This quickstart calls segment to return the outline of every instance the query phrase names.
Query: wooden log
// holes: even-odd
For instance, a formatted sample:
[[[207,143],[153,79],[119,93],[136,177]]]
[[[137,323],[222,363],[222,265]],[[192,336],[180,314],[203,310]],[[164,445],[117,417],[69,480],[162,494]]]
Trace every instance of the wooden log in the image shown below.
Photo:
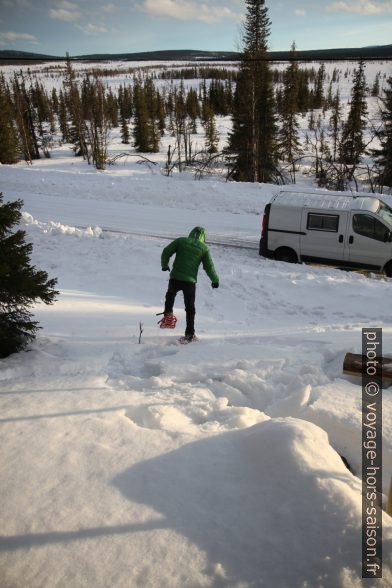
[[[387,508],[386,510],[387,514],[391,516],[392,518],[392,475],[391,478],[389,493],[388,497]]]
[[[356,376],[361,376],[363,369],[366,369],[367,358],[360,354],[346,353],[343,364],[343,373]],[[381,372],[383,380],[392,381],[392,358],[388,357],[382,357],[382,370]]]

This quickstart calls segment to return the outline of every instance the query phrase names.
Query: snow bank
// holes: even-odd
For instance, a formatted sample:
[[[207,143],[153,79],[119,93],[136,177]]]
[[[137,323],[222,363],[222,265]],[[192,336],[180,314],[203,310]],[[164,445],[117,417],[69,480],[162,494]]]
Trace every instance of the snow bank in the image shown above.
[[[218,569],[222,585],[233,586],[274,585],[283,587],[320,585],[349,587],[361,585],[361,552],[360,548],[361,506],[361,484],[345,467],[339,456],[329,445],[327,435],[318,427],[300,420],[289,418],[269,420],[247,430],[211,436],[135,465],[115,478],[114,483],[129,500],[151,508],[160,515],[158,524],[178,536],[182,536],[207,556],[206,566],[210,573],[211,585],[219,584]],[[390,563],[389,549],[392,544],[392,527],[385,517],[386,529],[384,540],[386,559]],[[194,566],[182,553],[181,568],[188,570],[183,583],[189,586]],[[173,578],[171,584],[164,568],[160,576],[163,585],[179,585]],[[388,571],[379,586],[387,586],[392,577]]]
[[[32,215],[26,212],[22,212],[22,219],[26,225],[30,225],[38,228],[42,232],[51,235],[55,235],[59,234],[66,235],[72,235],[78,237],[101,237],[102,233],[102,229],[98,227],[93,228],[89,226],[85,229],[81,229],[74,227],[64,225],[59,222],[50,221],[46,223],[34,219]]]

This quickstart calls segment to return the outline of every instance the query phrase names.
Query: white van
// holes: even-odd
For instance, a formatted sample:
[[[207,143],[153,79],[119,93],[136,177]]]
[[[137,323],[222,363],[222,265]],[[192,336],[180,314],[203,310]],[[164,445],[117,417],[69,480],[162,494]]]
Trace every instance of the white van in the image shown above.
[[[273,196],[271,200],[265,207],[263,219],[259,253],[263,256],[289,262],[307,261],[340,265],[345,267],[370,269],[384,272],[387,276],[392,277],[392,208],[375,195],[349,195],[338,192],[312,192],[304,190],[282,190]]]

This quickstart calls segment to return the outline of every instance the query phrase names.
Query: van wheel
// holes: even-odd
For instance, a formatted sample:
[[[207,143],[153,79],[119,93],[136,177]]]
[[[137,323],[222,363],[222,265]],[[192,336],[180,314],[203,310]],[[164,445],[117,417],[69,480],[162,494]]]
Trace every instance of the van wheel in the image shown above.
[[[290,263],[298,263],[298,259],[297,255],[293,249],[286,247],[281,247],[275,251],[275,259],[279,261],[282,261]]]
[[[391,278],[392,276],[392,260],[386,264],[384,268],[384,273],[385,273],[387,277]]]

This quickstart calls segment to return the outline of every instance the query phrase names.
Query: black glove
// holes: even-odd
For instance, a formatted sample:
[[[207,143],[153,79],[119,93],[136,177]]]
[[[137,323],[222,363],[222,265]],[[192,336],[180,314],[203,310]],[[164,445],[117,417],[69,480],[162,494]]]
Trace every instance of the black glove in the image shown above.
[[[162,268],[162,271],[170,271],[170,268],[168,267],[164,267],[166,268]]]
[[[214,282],[213,284],[212,282],[212,288],[219,288],[219,284],[218,282]]]

